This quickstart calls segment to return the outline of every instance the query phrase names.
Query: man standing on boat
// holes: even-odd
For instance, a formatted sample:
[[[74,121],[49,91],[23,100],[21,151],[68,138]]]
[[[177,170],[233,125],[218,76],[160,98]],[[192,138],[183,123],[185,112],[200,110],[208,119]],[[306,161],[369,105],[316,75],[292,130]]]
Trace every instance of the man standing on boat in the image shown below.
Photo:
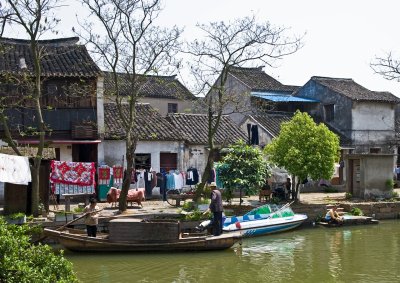
[[[212,222],[213,234],[214,236],[218,236],[222,234],[222,226],[223,228],[222,215],[223,211],[222,198],[220,191],[218,190],[215,182],[211,182],[209,186],[211,189],[211,202],[208,209],[204,212],[204,214],[210,211],[213,213],[213,218]]]
[[[98,221],[98,215],[99,207],[97,206],[97,202],[95,198],[91,198],[90,200],[90,204],[85,207],[84,212],[86,214],[85,218],[85,222],[87,231],[87,235],[90,237],[96,237]]]

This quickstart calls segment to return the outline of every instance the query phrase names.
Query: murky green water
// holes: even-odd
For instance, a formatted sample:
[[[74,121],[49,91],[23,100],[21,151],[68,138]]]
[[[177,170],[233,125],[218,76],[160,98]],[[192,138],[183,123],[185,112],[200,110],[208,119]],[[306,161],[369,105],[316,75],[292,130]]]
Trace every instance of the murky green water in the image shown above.
[[[309,229],[301,229],[279,234],[243,240],[242,244],[225,251],[192,253],[112,254],[92,254],[66,253],[67,257],[74,263],[74,268],[82,282],[236,282],[400,282],[400,221],[382,221],[377,225],[371,225],[336,228],[327,228],[321,227]]]

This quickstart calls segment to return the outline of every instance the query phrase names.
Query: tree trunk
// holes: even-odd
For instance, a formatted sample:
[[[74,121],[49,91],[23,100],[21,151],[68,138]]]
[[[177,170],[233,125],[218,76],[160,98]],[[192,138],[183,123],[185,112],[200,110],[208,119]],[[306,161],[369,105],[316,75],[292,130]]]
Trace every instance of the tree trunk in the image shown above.
[[[134,169],[135,166],[134,161],[134,153],[136,149],[136,142],[130,138],[128,137],[127,136],[126,143],[126,159],[127,163],[126,172],[123,179],[123,183],[122,188],[119,199],[119,212],[123,212],[127,210],[127,197],[128,191],[130,187],[132,177],[132,173]]]
[[[297,204],[300,200],[299,195],[300,197],[300,181],[297,182],[295,181],[296,179],[297,178],[293,178],[293,182],[295,182],[296,182],[296,186],[294,200]]]
[[[201,182],[197,188],[194,199],[195,202],[200,199],[203,194],[207,183],[210,176],[210,173],[213,167],[214,163],[214,161],[215,149],[211,149],[208,156],[207,161],[207,163],[201,179]]]

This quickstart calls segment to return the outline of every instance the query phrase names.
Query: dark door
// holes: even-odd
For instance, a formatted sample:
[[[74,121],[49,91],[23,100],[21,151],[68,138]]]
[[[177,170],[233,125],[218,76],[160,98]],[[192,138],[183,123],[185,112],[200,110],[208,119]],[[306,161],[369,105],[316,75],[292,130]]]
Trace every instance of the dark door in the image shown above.
[[[72,156],[73,162],[93,162],[97,163],[97,144],[73,144],[72,147]]]

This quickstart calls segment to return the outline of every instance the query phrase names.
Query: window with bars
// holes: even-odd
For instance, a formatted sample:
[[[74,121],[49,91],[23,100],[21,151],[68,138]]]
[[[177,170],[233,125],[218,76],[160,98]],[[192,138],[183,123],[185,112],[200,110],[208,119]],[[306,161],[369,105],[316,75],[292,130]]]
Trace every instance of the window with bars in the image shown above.
[[[168,113],[177,113],[178,111],[178,104],[176,103],[168,103]]]

